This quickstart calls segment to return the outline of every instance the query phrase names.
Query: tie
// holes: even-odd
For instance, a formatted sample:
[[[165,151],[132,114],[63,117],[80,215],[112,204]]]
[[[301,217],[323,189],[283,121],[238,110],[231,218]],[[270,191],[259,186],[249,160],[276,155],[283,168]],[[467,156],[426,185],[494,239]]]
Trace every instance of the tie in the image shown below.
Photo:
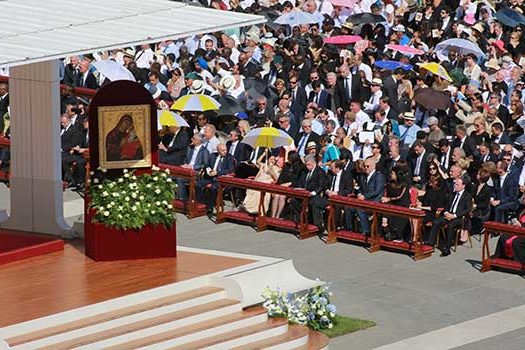
[[[419,176],[420,172],[421,162],[422,155],[419,155],[417,159],[415,168],[414,173],[415,176]]]
[[[298,146],[299,152],[300,155],[304,155],[304,146],[307,139],[308,138],[308,134],[304,133],[300,141]]]
[[[305,186],[307,185],[311,177],[312,173],[312,171],[310,171],[307,175],[306,179],[305,180]]]
[[[333,178],[331,187],[331,191],[335,191],[335,187],[338,174],[337,176],[336,174]]]
[[[319,102],[319,93],[316,93],[314,101],[314,102],[317,106]]]
[[[351,85],[350,78],[345,78],[345,88],[347,93],[348,99],[349,100],[351,100]]]
[[[364,159],[364,144],[362,147],[361,145],[361,149],[359,155],[359,159]]]
[[[459,200],[459,193],[456,193],[455,197],[453,201],[450,209],[450,213],[455,214],[457,203]]]

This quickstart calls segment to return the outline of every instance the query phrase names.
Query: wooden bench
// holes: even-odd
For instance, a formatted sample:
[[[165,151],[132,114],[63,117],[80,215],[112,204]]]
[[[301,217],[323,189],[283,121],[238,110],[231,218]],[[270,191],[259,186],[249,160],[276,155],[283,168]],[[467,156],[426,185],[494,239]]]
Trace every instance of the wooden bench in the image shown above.
[[[308,238],[316,235],[319,229],[314,225],[308,224],[308,214],[309,192],[303,189],[296,189],[274,184],[263,183],[249,179],[242,179],[231,176],[222,176],[217,179],[219,185],[216,205],[217,213],[217,223],[221,223],[227,220],[246,223],[256,226],[258,231],[262,231],[270,227],[298,233],[300,239]],[[225,211],[223,196],[225,187],[239,188],[261,192],[257,215],[252,215],[244,212],[234,211]],[[267,217],[266,214],[267,209],[264,205],[264,198],[267,193],[274,194],[284,195],[290,198],[295,198],[301,200],[301,209],[299,222],[284,219]]]
[[[171,176],[188,180],[188,199],[186,202],[179,199],[174,199],[172,203],[175,211],[185,214],[190,219],[206,215],[207,211],[206,204],[197,202],[196,197],[196,187],[197,173],[191,169],[165,164],[159,164],[159,167],[164,170],[169,169]]]
[[[422,225],[425,212],[421,210],[381,203],[365,200],[361,200],[354,197],[334,196],[329,199],[328,235],[327,242],[329,244],[342,240],[363,244],[369,246],[370,252],[375,252],[382,249],[401,251],[413,255],[415,261],[431,256],[435,248],[423,244],[422,229]],[[335,211],[343,207],[370,212],[372,216],[371,231],[370,237],[358,232],[343,230],[337,230],[335,219]],[[388,241],[379,235],[380,219],[381,215],[397,216],[406,218],[413,223],[413,242],[402,242]]]
[[[489,221],[484,223],[485,232],[482,247],[482,267],[481,272],[485,272],[490,270],[494,267],[519,272],[523,272],[525,269],[525,264],[510,259],[491,257],[489,244],[490,238],[492,234],[504,234],[513,236],[514,235],[521,237],[525,237],[525,228],[496,222]]]

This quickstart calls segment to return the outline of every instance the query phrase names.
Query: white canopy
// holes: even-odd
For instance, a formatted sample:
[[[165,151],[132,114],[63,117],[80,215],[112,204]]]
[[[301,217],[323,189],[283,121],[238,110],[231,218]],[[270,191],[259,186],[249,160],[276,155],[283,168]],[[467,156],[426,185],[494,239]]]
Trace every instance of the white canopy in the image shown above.
[[[197,34],[256,24],[266,22],[264,17],[192,6],[177,2],[165,0],[91,0],[77,1],[55,0],[0,0],[0,66],[14,66],[44,61],[77,54],[81,54],[185,37]]]

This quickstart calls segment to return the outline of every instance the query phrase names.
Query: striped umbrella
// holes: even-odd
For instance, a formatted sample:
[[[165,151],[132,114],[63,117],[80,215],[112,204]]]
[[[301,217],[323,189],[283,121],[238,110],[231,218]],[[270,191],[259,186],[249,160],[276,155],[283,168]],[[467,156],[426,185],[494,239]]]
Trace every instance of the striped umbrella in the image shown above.
[[[168,126],[185,127],[189,127],[189,125],[185,119],[183,117],[176,113],[172,111],[166,110],[158,110],[157,113],[158,121],[158,125],[161,126]]]
[[[435,75],[440,77],[452,83],[452,79],[449,75],[445,68],[439,64],[435,62],[428,62],[430,63],[418,64],[420,67],[430,72]]]
[[[253,147],[261,147],[274,148],[278,147],[291,145],[293,143],[293,139],[284,131],[271,127],[264,127],[260,128],[253,129],[244,136],[242,142],[247,144]]]
[[[217,110],[222,106],[215,99],[207,95],[201,94],[192,94],[183,96],[176,100],[171,107],[171,110],[187,112],[188,111],[197,112],[201,112],[213,110]]]

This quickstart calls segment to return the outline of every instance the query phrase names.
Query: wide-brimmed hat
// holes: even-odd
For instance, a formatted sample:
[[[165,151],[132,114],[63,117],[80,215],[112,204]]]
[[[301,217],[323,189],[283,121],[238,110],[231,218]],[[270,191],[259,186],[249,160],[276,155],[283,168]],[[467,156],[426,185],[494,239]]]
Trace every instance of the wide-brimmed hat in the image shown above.
[[[504,46],[504,42],[501,40],[496,40],[492,42],[492,45],[502,52],[504,53],[508,52],[507,51]]]
[[[131,57],[129,58],[134,58],[135,56],[135,50],[131,48],[128,48],[123,51],[124,56]]]
[[[406,112],[403,114],[403,118],[407,120],[411,120],[414,121],[415,119],[414,113],[412,112]]]
[[[485,28],[482,23],[479,22],[472,26],[472,29],[478,31],[479,33],[483,33],[485,30]]]
[[[405,32],[406,30],[404,25],[400,24],[396,25],[392,30],[395,32]]]
[[[427,121],[427,125],[431,126],[432,125],[436,125],[438,124],[438,120],[437,118],[432,116],[433,117],[429,117]]]
[[[201,80],[194,80],[190,88],[191,93],[196,94],[201,94],[204,90],[204,82]]]
[[[316,142],[312,141],[310,141],[311,142],[308,142],[306,147],[307,151],[309,149],[315,149],[317,146]]]
[[[221,89],[227,91],[233,88],[234,87],[236,82],[234,77],[230,75],[229,75],[222,77],[219,84]]]
[[[354,24],[350,22],[346,22],[342,24],[341,27],[351,30],[352,30],[354,25],[352,25]]]
[[[371,82],[371,85],[374,86],[374,85],[377,86],[383,86],[382,80],[379,78],[373,78]]]
[[[486,68],[490,68],[492,69],[499,70],[501,68],[498,63],[497,59],[493,58],[492,58],[484,64]]]

